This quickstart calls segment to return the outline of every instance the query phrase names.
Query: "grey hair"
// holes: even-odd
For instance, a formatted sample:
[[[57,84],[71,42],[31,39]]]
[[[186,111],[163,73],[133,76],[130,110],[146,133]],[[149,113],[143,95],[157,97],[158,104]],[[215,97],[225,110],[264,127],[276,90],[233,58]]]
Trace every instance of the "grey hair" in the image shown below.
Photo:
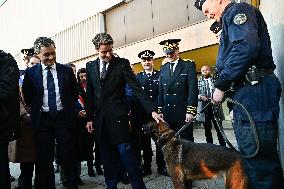
[[[113,40],[113,39],[109,34],[105,33],[98,33],[92,40],[92,42],[97,50],[98,48],[99,50],[100,45],[112,45],[114,43]]]
[[[34,50],[37,55],[40,52],[41,48],[46,47],[50,47],[48,46],[53,45],[56,49],[54,41],[50,38],[46,37],[39,37],[35,40],[34,45]]]

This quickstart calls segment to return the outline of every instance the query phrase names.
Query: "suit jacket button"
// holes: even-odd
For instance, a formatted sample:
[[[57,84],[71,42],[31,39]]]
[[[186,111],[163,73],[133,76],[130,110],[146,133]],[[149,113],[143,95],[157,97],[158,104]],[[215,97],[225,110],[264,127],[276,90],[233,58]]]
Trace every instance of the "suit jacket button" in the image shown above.
[[[175,96],[176,96],[176,94],[172,94]]]
[[[152,98],[154,97],[150,96],[148,97]]]
[[[177,85],[179,84],[178,82]]]
[[[167,105],[170,106],[170,104]]]
[[[175,107],[177,105],[174,104],[173,106]]]
[[[122,122],[120,121],[119,119],[118,123]]]

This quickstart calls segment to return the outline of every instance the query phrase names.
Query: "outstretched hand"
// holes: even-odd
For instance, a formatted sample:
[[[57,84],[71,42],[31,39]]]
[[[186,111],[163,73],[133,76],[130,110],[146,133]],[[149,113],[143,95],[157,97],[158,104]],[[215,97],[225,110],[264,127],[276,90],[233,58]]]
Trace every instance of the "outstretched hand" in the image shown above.
[[[86,127],[88,132],[91,133],[94,131],[93,124],[92,120],[91,122],[90,120],[88,123],[87,121]]]
[[[152,117],[158,124],[160,121],[165,122],[163,118],[156,112],[154,112],[156,111],[152,112]]]

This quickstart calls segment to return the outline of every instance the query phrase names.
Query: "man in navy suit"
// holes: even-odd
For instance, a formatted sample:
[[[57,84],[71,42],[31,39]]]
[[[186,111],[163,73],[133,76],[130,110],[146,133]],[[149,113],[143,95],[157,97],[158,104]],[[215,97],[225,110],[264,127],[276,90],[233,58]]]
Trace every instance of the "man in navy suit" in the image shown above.
[[[113,54],[113,39],[109,34],[103,33],[98,33],[93,40],[96,50],[98,51],[99,57],[94,61],[87,63],[87,95],[86,107],[87,115],[87,128],[89,132],[95,131],[96,139],[100,146],[104,170],[105,181],[108,189],[117,189],[120,161],[121,161],[127,172],[133,189],[142,189],[146,188],[142,178],[142,174],[138,163],[132,148],[130,130],[128,117],[129,107],[126,101],[125,87],[127,83],[148,114],[152,114],[152,116],[157,122],[161,120],[163,121],[155,111],[155,108],[150,100],[145,94],[141,86],[136,79],[134,74],[127,59],[116,57]]]
[[[35,138],[37,158],[37,167],[38,183],[37,187],[41,189],[46,189],[55,188],[54,174],[53,171],[54,147],[54,139],[56,139],[58,146],[60,160],[66,176],[66,186],[73,189],[78,188],[76,181],[76,166],[74,128],[74,106],[78,98],[78,94],[75,75],[70,67],[57,63],[56,62],[56,49],[54,41],[52,39],[45,37],[38,37],[34,43],[34,48],[35,52],[41,61],[41,63],[27,69],[25,73],[25,77],[23,85],[23,93],[25,101],[28,107],[31,107],[32,126],[35,132]]]

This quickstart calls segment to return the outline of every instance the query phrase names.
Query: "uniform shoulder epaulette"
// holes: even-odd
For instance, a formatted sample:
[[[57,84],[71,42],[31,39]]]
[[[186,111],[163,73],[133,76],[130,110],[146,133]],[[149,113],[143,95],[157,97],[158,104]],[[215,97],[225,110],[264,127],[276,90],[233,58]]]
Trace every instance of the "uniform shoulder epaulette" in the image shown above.
[[[195,61],[191,59],[183,59],[184,61],[193,62]]]

